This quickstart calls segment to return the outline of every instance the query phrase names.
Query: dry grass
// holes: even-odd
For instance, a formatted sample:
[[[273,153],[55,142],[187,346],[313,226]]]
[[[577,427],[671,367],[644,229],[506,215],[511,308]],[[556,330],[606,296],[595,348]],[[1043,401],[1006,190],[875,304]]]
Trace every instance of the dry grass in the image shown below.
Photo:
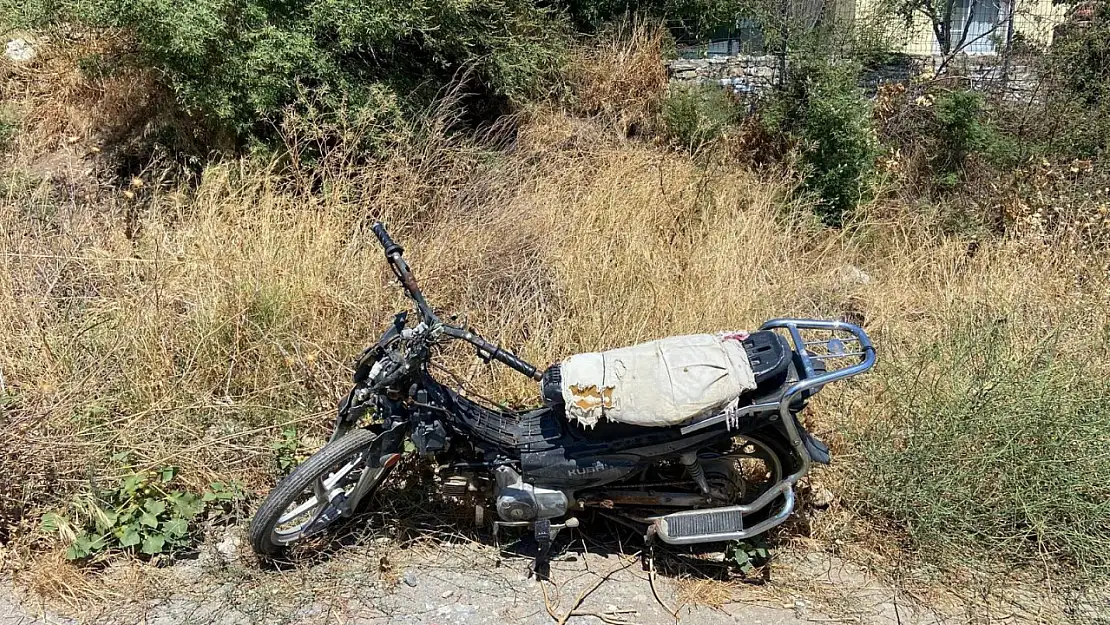
[[[568,355],[681,333],[756,326],[774,316],[861,317],[888,362],[909,358],[970,314],[1004,310],[1012,341],[1060,327],[1059,354],[1089,360],[1093,376],[1110,370],[1102,335],[1110,297],[1101,261],[1062,241],[1049,246],[1035,237],[970,241],[938,234],[926,217],[901,205],[864,206],[856,222],[841,231],[822,229],[804,207],[791,204],[789,180],[768,179],[718,158],[699,163],[682,154],[625,139],[626,123],[651,114],[612,95],[641,89],[629,75],[598,86],[597,102],[614,102],[617,131],[549,109],[530,112],[509,150],[492,151],[476,140],[431,134],[370,166],[348,167],[303,180],[244,159],[209,166],[195,187],[136,187],[77,203],[23,164],[9,159],[0,187],[0,361],[6,406],[0,419],[9,439],[0,454],[0,517],[18,526],[14,535],[29,537],[37,514],[93,481],[106,480],[121,470],[109,461],[114,451],[131,450],[142,466],[176,465],[191,486],[233,477],[260,491],[273,483],[274,458],[269,446],[290,423],[317,437],[329,426],[335,400],[346,384],[348,362],[405,303],[367,226],[380,218],[403,245],[430,301],[538,364]],[[816,403],[810,426],[834,443],[838,463],[856,462],[836,426],[887,419],[882,368],[877,375],[825,392]],[[510,372],[476,366],[469,353],[450,354],[451,367],[470,374],[485,393],[519,403],[536,398],[534,385]],[[653,90],[660,77],[643,78]]]
[[[641,22],[623,23],[603,32],[597,39],[597,45],[581,47],[577,51],[578,57],[572,65],[571,79],[577,99],[576,106],[587,115],[599,117],[622,134],[635,135],[651,132],[654,128],[667,90],[667,71],[661,60],[669,34],[660,24]]]

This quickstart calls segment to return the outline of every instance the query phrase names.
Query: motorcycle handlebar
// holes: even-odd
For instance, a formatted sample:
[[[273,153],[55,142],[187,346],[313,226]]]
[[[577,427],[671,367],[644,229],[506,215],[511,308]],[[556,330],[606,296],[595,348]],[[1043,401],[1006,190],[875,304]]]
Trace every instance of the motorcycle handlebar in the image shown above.
[[[504,351],[500,346],[490,343],[478,335],[463,329],[445,325],[443,329],[444,333],[455,338],[463,339],[477,347],[480,353],[484,352],[483,358],[496,360],[516,371],[537,381],[542,377],[542,373],[535,366],[528,363],[510,352]]]
[[[413,275],[403,258],[403,247],[392,240],[385,228],[384,224],[379,221],[374,223],[371,228],[377,237],[395,274],[409,295],[415,302],[424,321],[430,325],[438,323],[437,318],[421,292]],[[485,341],[482,337],[463,329],[444,325],[444,334],[465,340],[476,346],[489,359],[496,360],[526,376],[538,380],[542,375],[536,367],[524,361],[513,354],[503,350],[498,346]]]
[[[392,240],[381,221],[374,223],[371,228],[377,237],[385,252],[386,258],[398,279],[411,299],[415,302],[423,320],[430,325],[436,322],[437,318],[431,308],[426,302],[414,276],[403,258],[403,247]]]
[[[381,221],[375,223],[371,228],[377,237],[384,250],[387,258],[395,253],[399,254],[403,254],[404,248],[392,240]]]

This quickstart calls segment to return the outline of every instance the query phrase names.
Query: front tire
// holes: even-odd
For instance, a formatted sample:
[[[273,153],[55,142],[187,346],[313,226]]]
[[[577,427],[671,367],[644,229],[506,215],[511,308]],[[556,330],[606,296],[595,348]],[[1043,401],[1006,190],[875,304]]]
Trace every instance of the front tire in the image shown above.
[[[369,453],[378,437],[370,431],[357,429],[327,444],[282,480],[269,494],[251,521],[249,533],[250,544],[255,553],[264,556],[274,556],[296,542],[317,534],[342,517],[348,516],[379,487],[399,459],[400,454],[392,454],[382,458],[379,467],[368,467]]]

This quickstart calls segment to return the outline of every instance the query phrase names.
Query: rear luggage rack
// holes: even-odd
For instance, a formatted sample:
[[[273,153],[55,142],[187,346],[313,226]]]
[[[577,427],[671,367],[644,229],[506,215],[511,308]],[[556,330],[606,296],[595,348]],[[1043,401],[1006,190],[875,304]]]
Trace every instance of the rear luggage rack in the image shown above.
[[[731,429],[736,426],[742,417],[759,412],[778,411],[787,422],[791,403],[801,393],[818,389],[829,383],[857,375],[870,369],[875,363],[875,351],[869,338],[862,328],[845,322],[833,321],[783,318],[769,321],[760,326],[760,330],[785,330],[793,345],[793,350],[802,367],[801,378],[786,389],[778,401],[742,406],[696,422],[681,429],[682,435],[723,423]],[[833,369],[843,359],[856,358],[858,362]],[[804,338],[803,331],[808,333],[819,332],[827,335],[822,338]],[[820,361],[824,366],[814,367],[814,361]],[[848,344],[854,345],[856,349],[848,350]]]

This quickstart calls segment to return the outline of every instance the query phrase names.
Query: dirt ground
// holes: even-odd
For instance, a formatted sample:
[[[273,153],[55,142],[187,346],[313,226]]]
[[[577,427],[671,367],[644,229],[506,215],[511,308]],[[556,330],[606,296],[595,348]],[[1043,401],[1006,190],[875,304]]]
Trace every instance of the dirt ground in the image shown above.
[[[387,537],[370,538],[330,550],[330,554],[283,569],[263,568],[251,557],[239,530],[230,530],[208,542],[195,557],[164,566],[120,561],[79,591],[85,599],[69,603],[47,602],[18,588],[29,585],[6,580],[0,586],[0,625],[29,625],[65,623],[130,624],[345,624],[480,625],[506,623],[545,625],[554,623],[626,625],[742,623],[750,625],[790,625],[849,622],[880,625],[923,625],[973,622],[976,618],[956,602],[930,598],[929,604],[868,575],[860,568],[821,551],[778,550],[768,580],[760,584],[712,579],[724,566],[711,560],[693,568],[671,554],[654,560],[667,571],[649,569],[635,554],[599,553],[585,540],[576,540],[552,565],[549,582],[542,584],[531,576],[531,560],[480,543],[424,537],[400,544]],[[43,570],[29,575],[32,584],[45,585],[58,575]],[[1010,622],[1038,622],[1037,615],[1017,615]]]

